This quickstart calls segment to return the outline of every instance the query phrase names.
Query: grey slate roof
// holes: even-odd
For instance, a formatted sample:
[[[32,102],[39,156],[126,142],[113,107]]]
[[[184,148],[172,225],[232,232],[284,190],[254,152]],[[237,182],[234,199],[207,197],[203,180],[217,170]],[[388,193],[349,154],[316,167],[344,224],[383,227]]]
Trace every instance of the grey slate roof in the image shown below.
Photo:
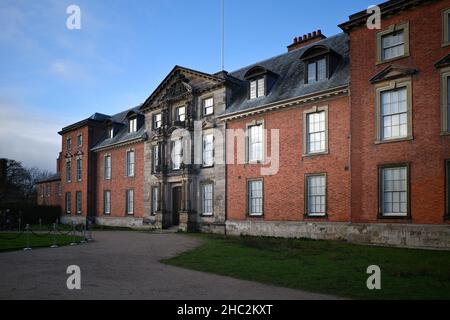
[[[109,139],[105,131],[105,136],[90,150],[96,150],[113,146],[115,145],[133,141],[135,140],[144,139],[146,135],[145,125],[142,123],[136,132],[128,133],[128,125],[127,114],[131,111],[141,114],[140,110],[138,109],[142,106],[140,105],[110,116],[103,120],[110,120],[114,126],[114,137],[111,139]]]
[[[251,65],[228,74],[242,81],[247,81],[243,78],[247,71],[256,66],[261,66],[278,75],[278,78],[273,86],[266,96],[250,100],[248,98],[248,90],[246,86],[237,93],[234,94],[233,100],[230,105],[226,110],[225,115],[249,110],[263,106],[267,104],[291,98],[298,97],[317,92],[342,86],[348,84],[350,79],[349,72],[348,36],[344,32],[292,51]],[[304,62],[299,58],[307,49],[317,45],[325,45],[339,54],[342,58],[336,69],[330,78],[325,81],[309,84],[304,84]]]
[[[38,180],[37,179],[36,184],[40,184],[42,183],[56,181],[60,180],[60,173],[55,173],[57,174],[54,174],[44,179]]]

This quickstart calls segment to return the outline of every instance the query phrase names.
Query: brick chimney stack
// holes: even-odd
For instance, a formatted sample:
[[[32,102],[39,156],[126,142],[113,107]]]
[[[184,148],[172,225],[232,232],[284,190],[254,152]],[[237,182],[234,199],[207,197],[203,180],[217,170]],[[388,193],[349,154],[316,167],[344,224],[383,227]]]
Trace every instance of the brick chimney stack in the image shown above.
[[[326,36],[322,34],[321,30],[319,28],[319,30],[306,34],[302,36],[296,37],[293,39],[293,43],[288,46],[287,47],[289,52],[296,49],[303,47],[310,44],[321,40],[326,38]]]

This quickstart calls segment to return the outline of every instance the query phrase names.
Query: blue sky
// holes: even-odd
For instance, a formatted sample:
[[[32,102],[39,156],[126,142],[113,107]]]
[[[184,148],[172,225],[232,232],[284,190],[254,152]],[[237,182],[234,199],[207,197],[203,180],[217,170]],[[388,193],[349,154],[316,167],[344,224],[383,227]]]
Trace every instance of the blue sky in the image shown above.
[[[53,171],[60,146],[60,137],[56,132],[64,126],[85,118],[95,112],[111,114],[142,103],[176,64],[214,74],[221,69],[220,46],[220,0],[69,0],[33,0],[21,1],[0,0],[0,156],[20,160],[27,166],[34,166]],[[330,36],[340,32],[338,24],[345,21],[350,14],[365,9],[375,2],[364,0],[273,1],[265,0],[225,0],[225,70],[231,71],[284,52],[294,37],[319,29],[326,35]],[[78,5],[81,10],[81,30],[70,30],[66,28],[67,13],[66,8],[72,4]]]

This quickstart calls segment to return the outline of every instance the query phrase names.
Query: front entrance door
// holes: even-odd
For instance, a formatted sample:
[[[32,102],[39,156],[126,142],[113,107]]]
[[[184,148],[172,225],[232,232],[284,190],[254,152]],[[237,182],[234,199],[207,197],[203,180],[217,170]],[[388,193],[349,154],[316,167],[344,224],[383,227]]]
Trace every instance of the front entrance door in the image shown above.
[[[174,226],[178,226],[179,224],[179,212],[181,208],[181,187],[175,187],[173,188],[172,201],[172,225]]]

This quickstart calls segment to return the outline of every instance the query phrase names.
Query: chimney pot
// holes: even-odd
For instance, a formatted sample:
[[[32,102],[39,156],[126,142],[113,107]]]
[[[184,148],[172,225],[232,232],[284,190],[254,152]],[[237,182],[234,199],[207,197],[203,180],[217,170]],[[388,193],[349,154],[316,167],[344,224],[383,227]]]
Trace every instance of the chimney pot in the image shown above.
[[[313,37],[316,37],[317,36],[317,32],[315,30],[312,34]]]
[[[322,33],[320,28],[317,32],[318,35],[321,35]]]
[[[312,38],[311,37],[311,33],[308,33],[308,39]]]

